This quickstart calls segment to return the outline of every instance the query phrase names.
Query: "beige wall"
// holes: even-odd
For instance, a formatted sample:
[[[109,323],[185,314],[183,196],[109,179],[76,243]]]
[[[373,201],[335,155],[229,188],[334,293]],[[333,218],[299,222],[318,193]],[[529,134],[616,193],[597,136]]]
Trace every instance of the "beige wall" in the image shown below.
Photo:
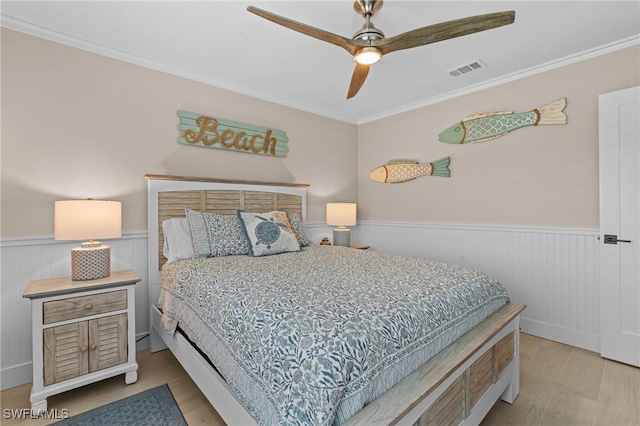
[[[60,199],[77,198],[115,199],[123,202],[123,231],[145,231],[147,209],[145,173],[198,176],[219,178],[309,183],[308,218],[309,222],[324,222],[324,204],[328,201],[355,201],[357,197],[357,126],[278,105],[69,47],[2,28],[2,140],[1,155],[2,237],[53,235],[53,202]],[[289,155],[284,159],[177,144],[177,109],[284,130],[289,138]]]
[[[358,179],[359,220],[468,224],[487,224],[589,228],[599,228],[598,139],[598,94],[640,85],[640,48],[635,46],[591,59],[363,125],[358,128]],[[487,112],[510,110],[521,112],[542,106],[561,97],[567,97],[568,125],[531,127],[517,130],[506,136],[478,144],[452,145],[439,142],[437,135],[443,130],[466,116]],[[451,178],[422,177],[410,182],[395,185],[375,183],[368,178],[368,172],[392,159],[414,159],[423,162],[433,161],[446,156],[451,156]]]
[[[2,139],[1,154],[2,238],[53,234],[53,201],[68,198],[120,199],[123,203],[123,231],[146,231],[146,173],[309,183],[309,222],[323,222],[325,201],[358,201],[358,220],[598,228],[598,94],[639,85],[639,47],[633,47],[360,126],[333,120],[79,50],[2,28]],[[179,145],[176,130],[178,108],[232,120],[285,130],[289,137],[290,154],[284,159]],[[566,96],[568,125],[529,127],[481,144],[451,145],[438,142],[437,134],[466,115],[501,110],[527,111]],[[380,184],[368,180],[368,172],[392,159],[434,160],[450,155],[452,178],[423,177],[401,185]]]

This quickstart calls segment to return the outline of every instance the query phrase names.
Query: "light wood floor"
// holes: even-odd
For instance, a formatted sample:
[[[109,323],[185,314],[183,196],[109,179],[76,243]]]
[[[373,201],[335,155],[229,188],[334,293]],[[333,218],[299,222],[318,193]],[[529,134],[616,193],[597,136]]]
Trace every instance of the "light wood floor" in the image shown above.
[[[560,425],[564,426],[603,425],[640,425],[640,369],[603,359],[598,354],[521,333],[521,381],[520,394],[512,406],[499,400],[482,423],[483,426],[526,425]],[[127,386],[124,382],[124,377],[120,376],[48,398],[48,409],[68,409],[71,416],[159,385],[167,382],[189,425],[223,425],[225,424],[168,350],[152,354],[143,350],[137,356],[139,367],[137,383]],[[1,409],[29,408],[30,383],[0,393]],[[38,419],[30,419],[18,421],[0,418],[1,425],[44,425],[52,421]]]
[[[226,425],[174,357],[169,350],[160,351],[152,354],[147,350],[136,353],[139,366],[137,383],[127,386],[124,381],[124,375],[117,376],[106,380],[49,397],[47,409],[69,409],[69,416],[72,416],[160,385],[167,383],[180,408],[185,419],[189,425]],[[30,408],[29,398],[31,387],[30,383],[0,392],[0,403],[3,415],[5,409],[13,409]],[[45,425],[54,422],[50,420],[38,419],[8,420],[1,415],[0,420],[1,425]]]
[[[481,424],[485,426],[526,425],[562,426],[579,425],[600,425],[607,426],[630,425],[640,425],[640,369],[601,358],[598,354],[521,333],[520,388],[520,393],[513,405],[498,401]]]

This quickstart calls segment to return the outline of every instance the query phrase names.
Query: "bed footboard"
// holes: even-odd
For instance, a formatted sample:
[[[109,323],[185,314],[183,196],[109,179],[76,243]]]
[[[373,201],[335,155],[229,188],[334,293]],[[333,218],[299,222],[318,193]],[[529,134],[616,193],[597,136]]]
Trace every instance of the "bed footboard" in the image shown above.
[[[509,403],[513,403],[519,392],[519,314],[525,309],[525,305],[508,303],[388,391],[345,422],[342,426],[369,425],[421,425],[425,424],[452,425],[478,425],[499,398]],[[250,425],[256,423],[222,378],[180,333],[169,336],[160,326],[161,313],[153,306],[152,311],[152,330],[163,345],[169,348],[228,425]]]
[[[387,425],[391,424],[408,425],[436,424],[441,425],[478,425],[500,397],[511,404],[519,393],[519,315],[526,306],[512,303],[508,303],[384,394],[369,404],[342,425],[348,426],[363,425]]]

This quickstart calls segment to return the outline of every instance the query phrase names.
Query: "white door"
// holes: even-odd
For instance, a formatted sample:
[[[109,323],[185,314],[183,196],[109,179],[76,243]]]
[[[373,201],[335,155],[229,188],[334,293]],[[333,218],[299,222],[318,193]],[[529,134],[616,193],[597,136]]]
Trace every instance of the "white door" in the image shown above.
[[[640,87],[636,87],[599,96],[600,190],[600,252],[601,320],[601,356],[640,367]]]

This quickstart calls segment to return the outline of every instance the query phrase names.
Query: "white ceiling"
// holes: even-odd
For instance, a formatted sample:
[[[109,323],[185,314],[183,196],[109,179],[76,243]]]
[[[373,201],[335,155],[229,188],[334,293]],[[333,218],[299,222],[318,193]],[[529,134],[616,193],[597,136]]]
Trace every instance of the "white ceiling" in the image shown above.
[[[354,64],[352,58],[341,48],[298,33],[265,20],[246,11],[249,4],[349,38],[363,24],[363,18],[352,10],[353,1],[208,1],[192,2],[170,1],[1,1],[2,26],[278,103],[353,123],[362,123],[438,101],[463,93],[638,43],[640,31],[640,1],[412,1],[386,0],[383,7],[373,18],[375,25],[389,37],[420,27],[463,17],[505,10],[516,10],[515,24],[426,46],[391,53],[373,66],[366,82],[355,98],[347,100],[346,94]],[[447,71],[478,59],[488,67],[457,77],[450,77]]]

